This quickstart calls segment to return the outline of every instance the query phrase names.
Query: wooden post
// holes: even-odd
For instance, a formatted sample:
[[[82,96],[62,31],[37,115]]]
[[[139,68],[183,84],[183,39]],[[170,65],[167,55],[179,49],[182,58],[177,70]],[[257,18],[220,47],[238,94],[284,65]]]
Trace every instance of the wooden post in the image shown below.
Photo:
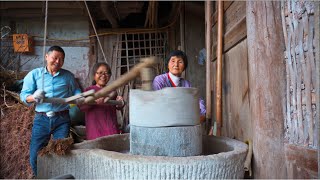
[[[185,46],[185,4],[182,0],[181,2],[180,15],[180,38],[181,44],[180,42],[181,47],[180,45],[180,50],[185,52],[186,54],[188,53],[184,50],[186,49]],[[186,78],[187,74],[185,70],[184,72],[183,70],[181,78],[182,76],[182,78]]]
[[[211,57],[212,47],[212,42],[211,44],[212,38],[212,19],[211,17],[213,9],[211,1],[205,1],[205,9],[206,29],[206,126],[207,130],[209,129],[211,125],[212,115],[212,108],[211,103],[212,105],[211,88],[211,63],[212,55]]]
[[[253,121],[253,151],[254,157],[253,162],[254,178],[287,178],[284,150],[284,125],[285,92],[286,78],[285,69],[284,56],[283,56],[285,48],[282,27],[280,1],[247,1],[246,15],[247,19],[248,60],[249,82],[250,94],[249,92],[251,117]]]
[[[180,15],[180,36],[181,44],[181,48],[180,50],[185,52],[185,6],[184,2],[181,2]]]
[[[218,25],[217,50],[217,63],[216,82],[216,119],[217,131],[216,135],[219,136],[221,136],[222,121],[222,62],[223,42],[223,1],[219,0],[221,1],[218,1]]]
[[[317,115],[316,119],[318,119],[316,123],[317,123],[317,130],[318,144],[317,142],[318,148],[318,179],[320,179],[320,114],[319,116],[320,108],[320,94],[319,96],[320,90],[320,64],[319,66],[320,60],[320,54],[319,39],[320,41],[319,35],[320,27],[319,29],[320,23],[320,3],[318,2],[319,3],[315,3],[315,42],[319,42],[315,44],[316,54],[316,62],[316,77],[318,77],[316,81],[316,94],[318,94],[317,103],[316,108],[317,108],[316,112],[318,112]]]

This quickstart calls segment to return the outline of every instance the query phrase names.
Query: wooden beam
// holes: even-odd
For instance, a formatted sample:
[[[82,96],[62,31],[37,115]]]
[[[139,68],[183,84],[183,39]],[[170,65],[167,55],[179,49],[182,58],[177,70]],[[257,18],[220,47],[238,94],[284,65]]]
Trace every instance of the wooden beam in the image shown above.
[[[181,9],[181,2],[179,1],[173,1],[172,4],[172,8],[169,14],[168,21],[169,22],[173,22],[175,18],[176,18],[178,14],[180,9]]]
[[[45,5],[45,3],[41,1],[29,1],[31,2],[25,1],[2,1],[1,4],[0,9],[35,9],[33,8],[42,9]],[[83,2],[69,1],[56,1],[54,2],[50,1],[49,0],[48,5],[50,11],[50,8],[69,9],[77,9],[79,8],[84,9]]]
[[[70,41],[62,40],[64,41],[60,40],[48,40],[47,38],[46,42],[46,46],[51,46],[56,45],[64,47],[90,47],[89,38],[88,41]],[[37,46],[43,46],[43,40],[34,40],[34,45]]]
[[[199,4],[199,2],[195,2],[197,3],[190,1],[191,2],[186,1],[185,4],[185,8],[186,14],[190,15],[195,16],[203,17],[205,13],[204,14],[203,8],[204,10],[204,6],[203,4]]]
[[[12,18],[18,18],[22,17],[26,18],[35,17],[43,17],[45,13],[41,10],[43,9],[37,9],[33,8],[31,9],[19,9],[1,10],[0,13],[1,17]],[[87,13],[83,11],[85,10],[79,9],[67,9],[69,10],[63,9],[55,9],[49,8],[48,10],[48,14],[49,18],[51,16],[85,16]]]
[[[100,4],[101,2],[100,6],[101,4],[101,9],[103,13],[108,20],[112,26],[112,28],[118,28],[119,26],[117,18],[115,15],[114,8],[110,5],[112,5],[111,3],[113,2],[109,1],[101,1]]]
[[[284,104],[286,81],[284,57],[284,50],[285,48],[281,20],[281,10],[279,1],[246,1],[246,12],[248,26],[247,31],[248,53],[249,90],[250,104],[250,112],[253,123],[253,143],[254,161],[253,165],[254,173],[254,178],[266,178],[274,179],[287,178],[286,165],[284,149],[284,113],[285,111]]]

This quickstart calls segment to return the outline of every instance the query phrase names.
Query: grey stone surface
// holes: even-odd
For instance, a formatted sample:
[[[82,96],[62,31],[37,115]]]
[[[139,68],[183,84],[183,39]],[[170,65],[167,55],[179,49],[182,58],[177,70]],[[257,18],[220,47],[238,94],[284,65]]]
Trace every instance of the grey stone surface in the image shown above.
[[[129,104],[129,117],[131,125],[146,127],[158,127],[181,126],[196,125],[200,124],[199,95],[197,88],[188,88],[178,87],[176,88],[166,88],[156,91],[146,91],[135,89],[130,90],[129,99],[130,99]]]
[[[147,156],[137,155],[133,155],[126,153],[119,153],[128,151],[129,137],[128,133],[121,135],[115,135],[81,143],[75,145],[73,150],[67,155],[62,156],[52,155],[47,155],[42,157],[38,157],[38,178],[49,178],[65,174],[71,174],[77,179],[168,179],[223,179],[244,178],[244,163],[248,148],[246,144],[242,142],[224,137],[204,136],[203,139],[203,155],[199,156],[181,157]],[[112,146],[113,142],[116,145]],[[106,145],[101,145],[103,143]]]
[[[135,155],[156,156],[166,156],[181,157],[201,155],[202,151],[202,133],[200,125],[191,126],[169,127],[145,127],[135,126],[131,125],[130,129],[130,153]]]

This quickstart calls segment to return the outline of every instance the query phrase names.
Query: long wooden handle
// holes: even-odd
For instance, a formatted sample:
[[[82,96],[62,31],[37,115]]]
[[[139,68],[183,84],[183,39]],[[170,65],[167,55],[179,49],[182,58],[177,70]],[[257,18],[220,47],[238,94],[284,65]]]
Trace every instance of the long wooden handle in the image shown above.
[[[73,100],[74,101],[69,101],[65,100],[68,98],[48,98],[44,99],[43,103],[47,103],[60,104],[75,104],[77,103]],[[122,106],[124,105],[124,101],[111,100],[107,100],[109,101],[105,102],[106,105],[115,105]],[[94,102],[90,102],[89,104],[91,105],[92,104],[97,104]]]
[[[116,80],[114,81],[109,85],[103,88],[99,91],[95,93],[91,96],[86,97],[84,103],[86,104],[94,101],[95,100],[108,94],[119,87],[124,85],[135,78],[140,75],[140,72],[143,68],[150,67],[158,63],[158,58],[156,57],[147,57],[149,58],[144,58],[140,59],[140,63],[134,66],[130,71],[125,74],[121,76]]]

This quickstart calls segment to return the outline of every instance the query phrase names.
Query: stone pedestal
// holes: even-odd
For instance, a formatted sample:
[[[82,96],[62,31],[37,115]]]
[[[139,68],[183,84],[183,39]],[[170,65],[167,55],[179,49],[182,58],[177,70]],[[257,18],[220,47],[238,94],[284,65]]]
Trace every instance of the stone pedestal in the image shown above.
[[[202,140],[201,125],[196,125],[194,126],[165,127],[152,128],[148,127],[130,126],[130,153],[136,155],[159,156],[183,157],[201,155],[202,151]]]

